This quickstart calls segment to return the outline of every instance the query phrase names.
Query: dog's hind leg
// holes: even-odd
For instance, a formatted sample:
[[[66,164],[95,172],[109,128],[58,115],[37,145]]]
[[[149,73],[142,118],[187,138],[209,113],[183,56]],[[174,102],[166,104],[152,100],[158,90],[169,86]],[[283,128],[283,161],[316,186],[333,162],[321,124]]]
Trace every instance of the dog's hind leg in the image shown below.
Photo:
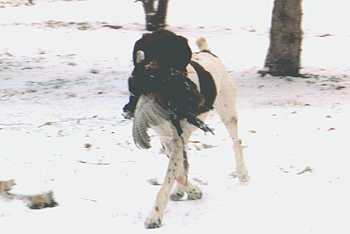
[[[202,192],[199,187],[196,186],[192,184],[188,181],[188,168],[183,169],[180,170],[181,172],[176,178],[177,183],[176,188],[173,192],[170,197],[171,200],[176,201],[180,201],[187,193],[187,199],[190,200],[197,200],[202,198]]]
[[[146,219],[145,224],[145,228],[157,228],[161,226],[164,211],[167,205],[169,198],[170,193],[180,169],[179,165],[183,162],[183,157],[184,147],[183,140],[179,137],[175,137],[177,138],[170,139],[164,142],[162,139],[162,143],[165,148],[166,152],[169,157],[169,162],[165,177],[162,185],[157,195],[155,204],[150,216]]]
[[[202,198],[202,192],[198,187],[194,185],[189,182],[188,177],[189,165],[187,155],[186,148],[184,148],[183,157],[183,159],[179,166],[179,172],[176,178],[177,184],[175,189],[172,194],[171,193],[170,199],[174,201],[180,201],[187,193],[187,199],[190,200],[197,200]],[[192,131],[190,130],[184,132],[183,137],[184,144],[186,147],[187,143]],[[191,126],[190,129],[192,128]]]
[[[229,134],[233,141],[233,147],[235,154],[236,168],[236,172],[240,182],[245,183],[249,181],[248,171],[247,171],[244,160],[241,140],[238,135],[238,120],[236,108],[235,103],[235,89],[234,84],[230,77],[224,78],[225,85],[223,86],[223,90],[220,91],[216,102],[214,105],[214,107],[219,115],[225,126]]]

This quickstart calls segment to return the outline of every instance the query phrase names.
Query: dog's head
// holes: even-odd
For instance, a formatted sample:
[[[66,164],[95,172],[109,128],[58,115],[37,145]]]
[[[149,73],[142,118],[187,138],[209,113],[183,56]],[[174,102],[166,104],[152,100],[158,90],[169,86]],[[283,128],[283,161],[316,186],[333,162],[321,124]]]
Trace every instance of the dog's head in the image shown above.
[[[167,72],[171,69],[185,71],[186,67],[190,61],[192,56],[192,52],[188,44],[187,39],[172,32],[166,30],[162,30],[151,33],[145,34],[135,43],[133,53],[133,61],[135,66],[142,64],[146,73],[154,74],[159,74],[163,72]]]

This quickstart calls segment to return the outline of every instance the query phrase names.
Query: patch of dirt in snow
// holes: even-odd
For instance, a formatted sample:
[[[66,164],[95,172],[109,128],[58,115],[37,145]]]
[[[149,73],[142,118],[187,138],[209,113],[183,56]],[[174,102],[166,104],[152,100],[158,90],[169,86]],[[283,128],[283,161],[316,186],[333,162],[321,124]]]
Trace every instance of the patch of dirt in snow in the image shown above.
[[[113,29],[117,30],[118,29],[122,29],[123,27],[119,25],[112,25],[102,21],[100,22],[76,22],[72,21],[68,22],[62,21],[53,20],[50,20],[42,22],[26,23],[15,23],[11,25],[14,26],[22,26],[38,28],[58,29],[62,28],[67,29],[74,29],[83,31],[90,30],[95,30],[105,28]],[[7,24],[3,24],[3,26],[10,26]]]
[[[17,7],[25,5],[32,5],[29,0],[0,0],[0,8],[11,7]]]
[[[0,8],[11,7],[31,6],[32,6],[38,3],[48,3],[61,1],[62,2],[82,1],[86,1],[84,0],[0,0]]]

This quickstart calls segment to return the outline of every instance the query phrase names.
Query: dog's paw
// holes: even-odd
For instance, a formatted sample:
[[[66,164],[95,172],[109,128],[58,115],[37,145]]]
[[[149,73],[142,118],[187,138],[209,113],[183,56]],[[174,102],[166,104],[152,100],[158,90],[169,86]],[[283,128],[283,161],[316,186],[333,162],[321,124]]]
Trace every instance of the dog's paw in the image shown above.
[[[176,191],[170,195],[170,199],[173,201],[179,201],[184,197],[185,193],[182,191]]]
[[[198,200],[202,198],[203,194],[201,190],[197,186],[191,185],[189,189],[186,191],[188,196],[188,200]]]
[[[248,174],[246,173],[240,173],[234,172],[230,174],[232,175],[231,176],[234,178],[238,178],[239,182],[242,184],[247,184],[249,182],[250,178]]]
[[[250,178],[248,174],[243,174],[238,176],[240,183],[245,184],[247,184],[249,182]]]
[[[150,217],[146,219],[145,224],[144,224],[146,229],[151,229],[160,228],[162,224],[162,222],[161,218],[157,215],[151,215]]]
[[[242,184],[246,184],[248,183],[250,178],[248,174],[248,171],[244,168],[238,168],[237,171],[238,178],[240,183]]]

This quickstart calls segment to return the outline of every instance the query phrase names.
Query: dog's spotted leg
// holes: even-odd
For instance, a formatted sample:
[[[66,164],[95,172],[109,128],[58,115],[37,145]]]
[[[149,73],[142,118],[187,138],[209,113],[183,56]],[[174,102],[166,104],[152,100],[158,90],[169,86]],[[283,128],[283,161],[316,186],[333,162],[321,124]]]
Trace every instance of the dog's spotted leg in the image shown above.
[[[168,202],[169,198],[170,192],[174,184],[176,178],[179,173],[179,166],[182,160],[183,149],[184,147],[182,140],[179,139],[179,138],[165,144],[166,149],[169,153],[169,162],[168,167],[164,181],[157,195],[155,204],[150,216],[146,219],[145,223],[145,227],[151,229],[160,227],[162,223],[163,214]]]
[[[176,188],[173,192],[170,197],[171,200],[176,201],[180,201],[187,193],[187,199],[190,200],[197,200],[202,198],[202,193],[200,189],[196,186],[191,184],[188,180],[188,175],[189,165],[186,151],[184,151],[183,154],[183,159],[179,166],[179,173],[176,178],[177,184]],[[185,141],[187,142],[188,140],[188,136]]]
[[[179,201],[184,197],[186,189],[186,187],[188,183],[188,168],[189,166],[187,156],[185,150],[184,150],[183,154],[183,158],[182,162],[180,162],[178,174],[176,178],[177,184],[176,188],[173,192],[170,197],[171,200],[175,201]]]

